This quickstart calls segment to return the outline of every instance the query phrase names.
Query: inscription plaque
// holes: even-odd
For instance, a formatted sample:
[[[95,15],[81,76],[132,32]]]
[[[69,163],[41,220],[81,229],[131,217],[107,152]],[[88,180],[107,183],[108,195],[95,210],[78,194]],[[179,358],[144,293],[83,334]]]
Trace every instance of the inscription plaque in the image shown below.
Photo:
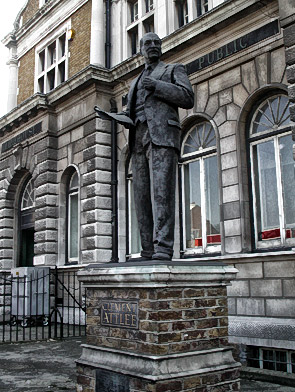
[[[107,300],[103,300],[101,304],[101,325],[108,326],[114,326],[124,328],[138,329],[138,301],[123,301]]]
[[[98,369],[96,372],[96,392],[129,392],[129,377],[125,375],[120,374],[110,371],[102,369]]]

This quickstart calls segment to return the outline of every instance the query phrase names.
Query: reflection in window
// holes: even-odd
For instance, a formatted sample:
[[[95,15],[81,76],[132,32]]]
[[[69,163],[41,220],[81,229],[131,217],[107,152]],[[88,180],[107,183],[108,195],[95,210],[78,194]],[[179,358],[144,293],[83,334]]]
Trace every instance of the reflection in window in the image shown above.
[[[78,262],[79,246],[79,178],[77,172],[75,171],[70,179],[68,190],[68,223],[67,228],[68,226],[68,262]]]
[[[263,102],[258,108],[253,116],[250,131],[250,149],[253,202],[253,210],[255,237],[256,247],[261,248],[295,244],[295,207],[294,203],[295,193],[294,163],[292,153],[292,138],[289,125],[290,119],[288,98],[282,95],[278,95]]]
[[[183,206],[183,225],[185,229],[184,247],[186,253],[219,252],[221,240],[220,231],[219,192],[216,147],[216,139],[214,130],[212,126],[209,122],[202,122],[193,127],[188,133],[184,139],[181,158],[182,166]]]
[[[131,160],[129,164],[129,169],[127,177],[127,184],[128,216],[128,239],[129,239],[127,247],[128,247],[128,253],[132,255],[140,255],[141,247],[140,235],[138,227],[137,218],[135,209],[134,196],[133,184],[132,171],[131,169],[132,165]]]

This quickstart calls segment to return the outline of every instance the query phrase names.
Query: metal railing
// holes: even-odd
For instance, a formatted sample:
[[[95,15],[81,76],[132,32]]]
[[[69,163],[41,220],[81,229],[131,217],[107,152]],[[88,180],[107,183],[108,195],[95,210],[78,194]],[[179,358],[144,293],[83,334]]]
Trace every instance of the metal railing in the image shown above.
[[[78,336],[82,336],[86,334],[86,315],[85,290],[77,279],[77,271],[66,271],[57,269],[30,267],[14,269],[10,272],[0,272],[0,342],[11,342],[54,339]]]

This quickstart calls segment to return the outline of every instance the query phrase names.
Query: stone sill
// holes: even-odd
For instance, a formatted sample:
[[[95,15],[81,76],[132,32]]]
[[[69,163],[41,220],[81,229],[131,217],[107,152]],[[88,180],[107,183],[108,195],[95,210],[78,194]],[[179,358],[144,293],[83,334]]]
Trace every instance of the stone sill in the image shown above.
[[[241,378],[250,380],[265,381],[278,384],[281,385],[286,385],[292,387],[294,387],[295,383],[295,374],[288,373],[263,369],[254,368],[250,367],[242,366],[241,371]]]
[[[278,261],[295,260],[295,249],[288,251],[274,251],[259,253],[261,252],[254,253],[250,253],[230,254],[219,256],[211,256],[209,255],[205,257],[195,257],[183,259],[172,259],[175,261],[184,261],[182,260],[198,262],[220,261],[228,264],[232,263],[249,262],[254,263],[252,262],[271,261]]]

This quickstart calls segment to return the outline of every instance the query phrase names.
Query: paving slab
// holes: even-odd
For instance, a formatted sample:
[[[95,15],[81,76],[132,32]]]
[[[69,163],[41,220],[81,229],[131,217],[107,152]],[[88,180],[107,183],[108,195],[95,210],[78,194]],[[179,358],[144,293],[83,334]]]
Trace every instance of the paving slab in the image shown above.
[[[20,392],[24,391],[29,392],[39,392],[76,391],[75,385],[76,381],[76,367],[75,360],[78,359],[82,351],[80,345],[85,342],[85,337],[81,338],[69,339],[61,341],[53,341],[55,340],[23,343],[0,344],[0,391],[11,392]]]
[[[61,391],[76,392],[76,367],[75,360],[79,358],[82,352],[80,345],[86,341],[85,337],[79,337],[61,341],[55,340],[6,344],[8,343],[0,344],[0,392],[57,392]],[[295,392],[295,387],[286,386],[260,381],[241,379],[241,392]]]

